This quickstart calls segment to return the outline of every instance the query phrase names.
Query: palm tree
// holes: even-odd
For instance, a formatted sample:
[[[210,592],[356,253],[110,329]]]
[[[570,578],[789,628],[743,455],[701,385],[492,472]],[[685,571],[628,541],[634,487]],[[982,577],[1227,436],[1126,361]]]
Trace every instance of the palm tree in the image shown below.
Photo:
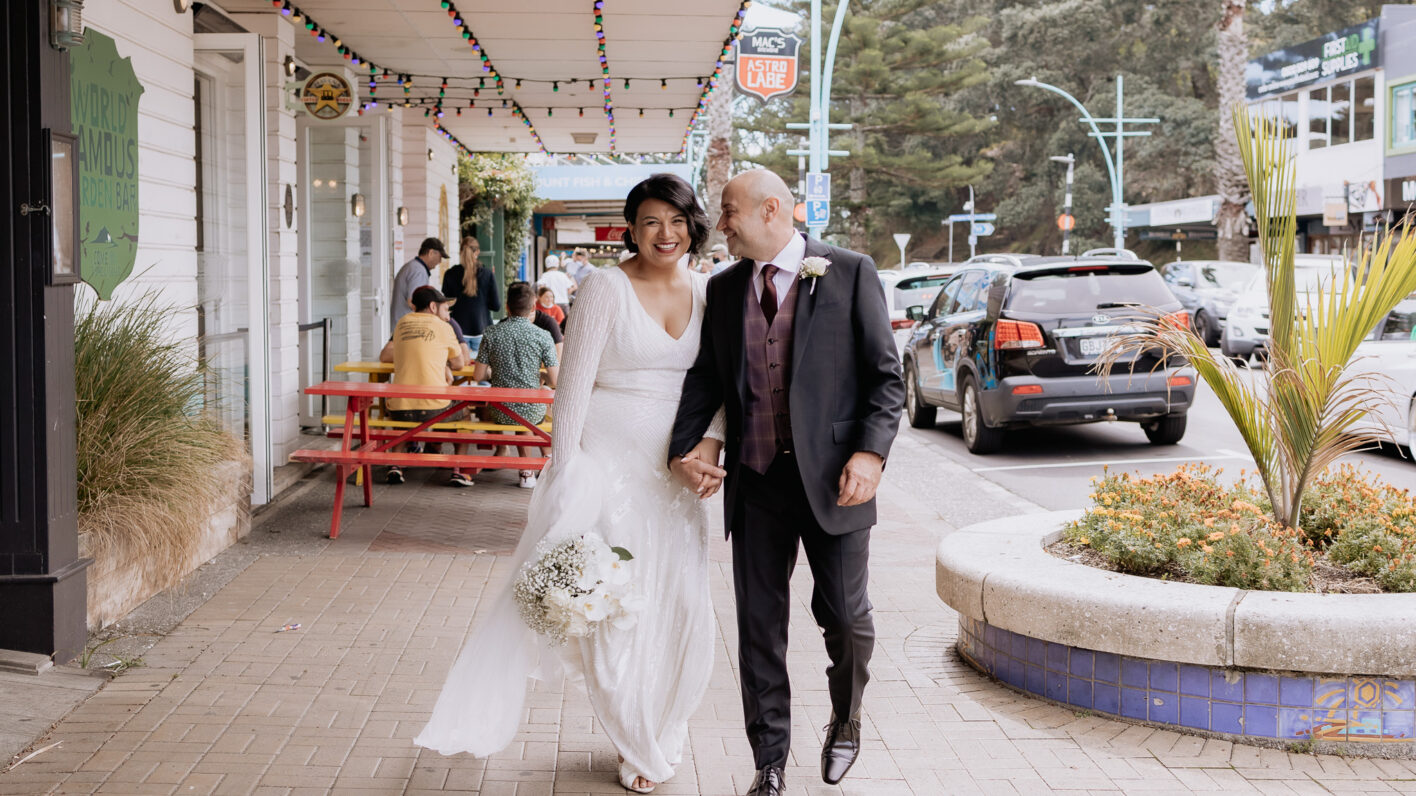
[[[1402,299],[1416,291],[1416,231],[1406,224],[1351,258],[1326,286],[1306,296],[1301,307],[1295,290],[1296,198],[1293,155],[1276,118],[1251,117],[1243,105],[1235,105],[1232,114],[1237,146],[1253,194],[1260,245],[1263,251],[1270,310],[1269,355],[1262,369],[1266,379],[1248,379],[1229,358],[1213,353],[1195,332],[1160,317],[1141,322],[1141,332],[1116,339],[1098,361],[1098,370],[1106,374],[1145,348],[1187,359],[1213,391],[1235,423],[1255,461],[1276,521],[1297,529],[1303,494],[1312,479],[1343,455],[1376,442],[1376,435],[1353,430],[1354,423],[1387,401],[1378,378],[1350,365],[1358,345]]]
[[[1245,70],[1248,58],[1247,38],[1244,29],[1245,0],[1222,0],[1223,7],[1217,29],[1218,73],[1218,107],[1214,170],[1216,186],[1221,202],[1216,219],[1219,258],[1225,260],[1248,261],[1248,242],[1244,207],[1250,196],[1242,162],[1235,138],[1226,134],[1227,110],[1245,99]]]

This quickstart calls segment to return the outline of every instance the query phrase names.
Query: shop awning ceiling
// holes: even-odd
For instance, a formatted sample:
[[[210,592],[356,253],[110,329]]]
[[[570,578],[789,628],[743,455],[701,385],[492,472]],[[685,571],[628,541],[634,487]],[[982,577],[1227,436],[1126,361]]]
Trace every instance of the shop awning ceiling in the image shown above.
[[[461,0],[452,4],[503,78],[504,94],[498,94],[477,53],[458,31],[438,0],[299,0],[298,9],[359,56],[396,72],[417,75],[408,95],[394,82],[381,82],[373,98],[383,101],[437,97],[442,77],[448,78],[441,124],[472,151],[540,151],[526,125],[501,104],[519,104],[550,153],[610,152],[609,127],[604,110],[603,82],[594,27],[594,0]],[[617,134],[617,153],[677,152],[702,91],[699,80],[711,74],[740,6],[740,0],[604,0],[602,10]],[[348,66],[359,76],[360,100],[368,101],[367,67],[352,67],[330,41],[320,42],[301,27],[296,57],[310,68]],[[280,13],[269,0],[226,0],[221,7],[234,12]],[[476,98],[472,91],[485,76],[485,84]]]

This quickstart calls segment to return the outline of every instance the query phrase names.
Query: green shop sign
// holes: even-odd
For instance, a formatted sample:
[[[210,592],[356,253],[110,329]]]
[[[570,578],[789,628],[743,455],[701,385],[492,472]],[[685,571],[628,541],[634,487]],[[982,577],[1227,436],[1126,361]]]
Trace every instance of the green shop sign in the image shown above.
[[[80,275],[104,300],[111,298],[114,289],[132,273],[136,258],[139,226],[139,184],[138,101],[144,89],[136,77],[130,58],[120,58],[113,39],[88,27],[85,32],[85,45],[71,50],[71,117],[78,143],[80,252],[79,257]]]

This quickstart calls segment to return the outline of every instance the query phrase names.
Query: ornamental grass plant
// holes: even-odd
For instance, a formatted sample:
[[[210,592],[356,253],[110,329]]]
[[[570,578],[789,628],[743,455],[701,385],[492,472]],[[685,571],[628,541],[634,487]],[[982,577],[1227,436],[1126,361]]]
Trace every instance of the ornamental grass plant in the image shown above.
[[[199,530],[229,490],[218,465],[247,459],[243,444],[204,412],[204,372],[183,341],[169,333],[174,310],[159,306],[151,295],[129,303],[95,302],[79,306],[75,324],[78,519],[81,552],[100,563],[131,558],[142,561],[142,580],[163,589],[180,579],[199,542]]]

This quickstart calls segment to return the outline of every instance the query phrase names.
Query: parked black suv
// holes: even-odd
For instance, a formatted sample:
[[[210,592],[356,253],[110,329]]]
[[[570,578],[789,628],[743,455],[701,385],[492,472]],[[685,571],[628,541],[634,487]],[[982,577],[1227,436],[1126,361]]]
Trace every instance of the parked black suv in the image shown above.
[[[1178,323],[1188,323],[1188,315],[1152,266],[1125,250],[1103,249],[1072,257],[1023,257],[985,254],[968,260],[940,290],[931,307],[908,307],[909,316],[918,321],[903,351],[909,422],[916,428],[933,427],[938,406],[961,412],[964,442],[972,453],[988,453],[1000,447],[1003,429],[1036,424],[1075,424],[1109,420],[1138,421],[1153,444],[1174,444],[1182,438],[1195,387],[1195,373],[1181,362],[1160,363],[1156,353],[1141,354],[1103,379],[1093,368],[1111,335],[1127,332],[1140,307],[1158,309]]]

